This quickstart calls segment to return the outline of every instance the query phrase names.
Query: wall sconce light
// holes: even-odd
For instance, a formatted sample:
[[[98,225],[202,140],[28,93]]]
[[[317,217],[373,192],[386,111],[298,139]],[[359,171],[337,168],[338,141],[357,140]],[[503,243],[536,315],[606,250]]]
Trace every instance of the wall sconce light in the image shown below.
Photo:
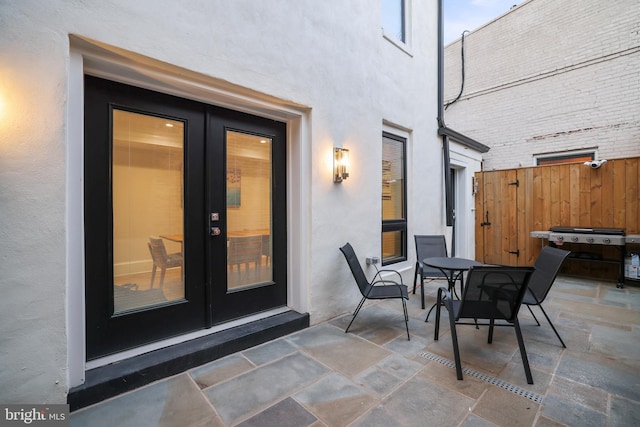
[[[349,177],[349,150],[344,148],[334,147],[333,174],[333,179],[334,183],[339,183]]]

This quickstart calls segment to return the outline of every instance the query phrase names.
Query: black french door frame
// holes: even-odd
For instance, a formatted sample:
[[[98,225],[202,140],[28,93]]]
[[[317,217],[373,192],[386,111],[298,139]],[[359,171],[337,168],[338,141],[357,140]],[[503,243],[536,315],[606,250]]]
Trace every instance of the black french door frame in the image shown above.
[[[208,134],[207,164],[212,165],[217,164],[216,159],[226,159],[226,134],[230,131],[269,138],[272,140],[272,174],[271,191],[272,219],[271,228],[273,280],[250,289],[234,292],[228,291],[226,286],[228,270],[226,260],[227,234],[226,192],[219,190],[226,189],[226,174],[214,173],[208,175],[208,196],[209,212],[218,212],[223,229],[221,235],[210,237],[209,250],[211,264],[209,281],[211,284],[211,322],[217,324],[276,307],[285,306],[287,302],[286,247],[287,226],[286,217],[286,124],[281,122],[219,107],[209,106],[207,135]],[[208,167],[209,172],[215,168]]]
[[[86,348],[87,361],[153,342],[205,328],[230,320],[286,304],[286,124],[272,120],[87,75],[85,79],[84,210],[85,246],[85,292]],[[113,219],[112,156],[112,110],[116,109],[184,122],[183,196],[184,200],[184,299],[114,315]],[[272,245],[273,283],[240,292],[226,292],[226,174],[224,168],[226,130],[269,136],[273,140],[272,167]],[[220,212],[221,236],[210,236],[210,212]]]

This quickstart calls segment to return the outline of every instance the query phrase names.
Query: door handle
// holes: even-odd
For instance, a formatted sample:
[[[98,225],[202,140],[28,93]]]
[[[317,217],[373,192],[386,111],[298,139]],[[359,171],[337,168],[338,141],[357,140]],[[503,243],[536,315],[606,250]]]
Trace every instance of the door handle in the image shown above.
[[[491,222],[489,222],[489,213],[490,212],[486,211],[486,220],[484,222],[480,223],[480,226],[486,226],[491,225]]]
[[[221,234],[221,229],[219,227],[215,227],[213,225],[210,229],[210,235],[213,236],[217,236]]]

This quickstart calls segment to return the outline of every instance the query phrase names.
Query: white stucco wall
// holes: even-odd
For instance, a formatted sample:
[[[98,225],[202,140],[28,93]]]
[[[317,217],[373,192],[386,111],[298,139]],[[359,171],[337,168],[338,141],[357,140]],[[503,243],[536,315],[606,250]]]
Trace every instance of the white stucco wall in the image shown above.
[[[69,384],[68,369],[76,370],[84,362],[68,351],[69,343],[82,343],[82,299],[81,144],[81,80],[82,52],[71,45],[70,34],[130,52],[142,64],[147,56],[159,72],[176,73],[187,69],[184,79],[199,80],[192,86],[204,88],[193,97],[215,104],[217,92],[206,89],[215,86],[244,97],[259,96],[278,108],[295,110],[301,119],[291,122],[290,129],[297,136],[289,158],[290,212],[290,289],[294,290],[293,308],[309,311],[313,324],[352,310],[359,297],[338,247],[350,240],[361,257],[380,254],[381,136],[384,122],[409,134],[408,154],[409,261],[393,266],[402,270],[410,283],[414,260],[412,234],[444,233],[441,142],[436,133],[436,50],[436,1],[411,1],[410,45],[403,50],[382,36],[379,0],[327,1],[282,0],[263,2],[245,0],[196,2],[193,9],[183,2],[143,0],[65,0],[0,0],[0,236],[0,291],[0,402],[64,402]],[[331,155],[333,145],[351,149],[351,176],[339,186],[331,181]]]
[[[600,1],[596,0],[530,0],[521,3],[502,16],[465,36],[465,83],[461,99],[446,109],[447,125],[492,148],[484,156],[486,169],[501,169],[533,165],[537,156],[579,151],[596,152],[596,158],[622,158],[640,155],[640,34],[640,8],[637,0]],[[461,81],[461,40],[445,47],[445,103],[459,95]]]

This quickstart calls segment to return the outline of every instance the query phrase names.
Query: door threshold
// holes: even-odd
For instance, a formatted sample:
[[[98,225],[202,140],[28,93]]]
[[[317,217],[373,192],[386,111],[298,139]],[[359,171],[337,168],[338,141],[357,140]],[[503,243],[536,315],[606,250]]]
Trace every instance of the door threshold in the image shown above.
[[[131,349],[123,351],[86,362],[85,367],[85,371],[89,371],[104,366],[115,363],[157,350],[206,336],[246,324],[253,323],[272,316],[290,311],[289,307],[281,307],[252,315],[229,321],[221,324],[215,325],[210,328],[200,330],[170,338]]]
[[[178,374],[192,368],[295,332],[308,327],[310,322],[308,313],[302,314],[291,310],[282,313],[163,348],[151,351],[86,371],[84,384],[70,389],[67,400],[72,411],[91,405],[158,380]]]

